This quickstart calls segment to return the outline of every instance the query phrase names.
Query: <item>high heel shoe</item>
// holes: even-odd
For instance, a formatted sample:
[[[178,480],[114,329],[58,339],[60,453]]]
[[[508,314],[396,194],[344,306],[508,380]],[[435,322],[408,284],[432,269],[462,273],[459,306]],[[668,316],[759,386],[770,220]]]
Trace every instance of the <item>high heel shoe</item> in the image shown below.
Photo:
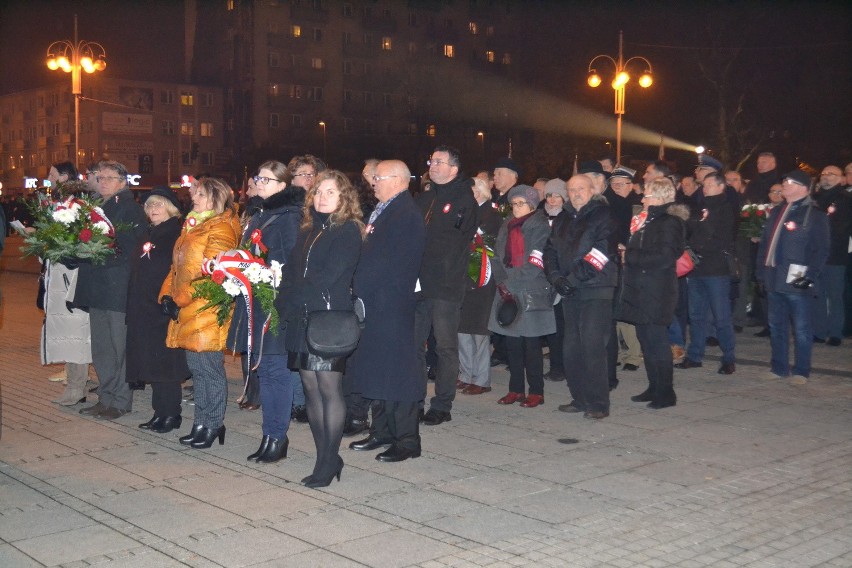
[[[223,445],[224,443],[226,429],[224,424],[217,429],[210,429],[205,427],[202,433],[194,440],[190,444],[191,447],[197,449],[206,449],[211,447],[214,441],[218,437],[219,445]]]
[[[273,463],[287,457],[287,453],[289,444],[289,440],[286,435],[283,439],[270,438],[269,442],[265,451],[262,455],[257,458],[257,463]]]
[[[192,428],[189,434],[180,437],[179,442],[184,445],[190,445],[202,432],[206,430],[203,425],[199,424],[193,424]]]
[[[322,479],[318,477],[314,477],[306,482],[304,483],[305,487],[312,488],[320,488],[329,486],[332,480],[336,477],[339,483],[341,476],[344,463],[341,457],[339,463],[337,470],[333,472],[331,476],[326,479]]]
[[[300,484],[301,483],[304,485],[313,480],[315,475],[311,474],[305,477],[300,480]]]
[[[257,451],[247,457],[247,461],[257,460],[260,457],[265,453],[271,439],[271,437],[267,435],[264,435]]]

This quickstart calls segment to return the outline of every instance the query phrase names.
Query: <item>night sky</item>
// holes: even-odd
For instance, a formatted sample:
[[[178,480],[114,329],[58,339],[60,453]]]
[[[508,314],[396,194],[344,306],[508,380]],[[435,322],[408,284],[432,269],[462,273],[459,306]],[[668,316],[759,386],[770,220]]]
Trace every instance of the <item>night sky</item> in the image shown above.
[[[518,26],[512,36],[530,49],[523,64],[523,83],[541,92],[612,116],[612,91],[605,85],[593,91],[585,84],[587,63],[596,53],[617,54],[618,30],[625,31],[625,56],[642,55],[654,64],[655,85],[642,93],[628,90],[626,121],[694,144],[712,142],[717,127],[718,97],[701,71],[702,64],[709,76],[730,61],[730,100],[737,100],[744,91],[742,122],[750,131],[740,144],[743,148],[763,139],[762,148],[775,150],[787,161],[798,158],[818,168],[832,162],[842,166],[852,160],[852,63],[852,2],[557,2],[534,1],[513,7]],[[107,48],[109,76],[181,81],[183,52],[183,3],[157,0],[138,2],[84,0],[56,2],[8,0],[0,4],[0,94],[68,80],[44,66],[45,50],[51,41],[73,37],[73,13],[79,14],[79,38],[101,43]],[[494,104],[516,105],[507,89],[506,100]],[[337,2],[328,2],[329,9],[337,9]]]

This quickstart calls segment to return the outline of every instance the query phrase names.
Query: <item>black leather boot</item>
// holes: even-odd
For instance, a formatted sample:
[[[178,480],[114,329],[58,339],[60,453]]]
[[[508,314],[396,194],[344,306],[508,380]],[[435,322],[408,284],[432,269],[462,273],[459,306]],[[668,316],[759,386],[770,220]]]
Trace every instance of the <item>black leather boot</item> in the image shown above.
[[[247,461],[257,460],[260,457],[265,453],[271,439],[271,437],[267,435],[263,435],[259,448],[252,454],[247,457]]]
[[[197,449],[205,449],[210,448],[213,444],[214,440],[218,439],[220,445],[223,445],[225,436],[226,429],[224,424],[217,429],[212,429],[204,428],[202,433],[199,434],[197,438],[190,443],[190,447]]]
[[[160,418],[151,424],[150,430],[157,433],[167,433],[180,427],[182,423],[182,418],[180,414],[175,416],[169,416]]]
[[[184,445],[190,445],[200,433],[205,430],[204,426],[199,424],[193,424],[192,428],[189,434],[186,435],[179,438],[179,442]]]
[[[261,456],[256,459],[257,463],[273,463],[285,458],[286,458],[289,444],[289,440],[286,436],[282,439],[270,438],[270,439],[265,452]]]
[[[649,402],[653,400],[653,395],[651,387],[649,387],[643,392],[637,395],[631,397],[631,401],[636,402]]]

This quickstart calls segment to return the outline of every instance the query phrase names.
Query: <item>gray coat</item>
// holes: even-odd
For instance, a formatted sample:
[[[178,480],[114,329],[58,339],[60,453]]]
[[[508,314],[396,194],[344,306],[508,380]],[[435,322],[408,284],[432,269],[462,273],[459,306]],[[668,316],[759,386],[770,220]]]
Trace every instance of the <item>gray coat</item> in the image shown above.
[[[69,310],[66,303],[73,300],[77,279],[78,269],[70,270],[61,264],[48,261],[45,276],[46,291],[44,308],[45,314],[41,340],[41,364],[66,363],[91,364],[90,325],[88,312],[77,309]]]
[[[551,334],[556,332],[554,313],[552,307],[555,294],[545,277],[543,268],[530,260],[537,260],[540,264],[544,248],[550,234],[550,227],[546,213],[539,209],[522,224],[522,232],[524,239],[524,255],[526,260],[522,266],[509,268],[504,265],[508,235],[508,227],[511,217],[503,223],[495,243],[495,260],[492,264],[494,280],[498,285],[503,282],[519,304],[519,315],[509,327],[501,327],[496,320],[496,315],[502,300],[500,294],[496,294],[494,300],[489,321],[489,329],[493,332],[512,337],[537,337]]]

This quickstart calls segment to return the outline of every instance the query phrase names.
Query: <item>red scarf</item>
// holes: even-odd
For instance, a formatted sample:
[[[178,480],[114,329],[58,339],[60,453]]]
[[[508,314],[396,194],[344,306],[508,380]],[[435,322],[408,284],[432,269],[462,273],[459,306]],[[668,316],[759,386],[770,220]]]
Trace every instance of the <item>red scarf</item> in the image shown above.
[[[515,218],[509,221],[508,226],[508,232],[505,252],[504,265],[508,268],[518,267],[523,266],[526,261],[525,246],[524,237],[522,231],[522,226],[527,219],[535,213],[534,211],[520,218]]]

